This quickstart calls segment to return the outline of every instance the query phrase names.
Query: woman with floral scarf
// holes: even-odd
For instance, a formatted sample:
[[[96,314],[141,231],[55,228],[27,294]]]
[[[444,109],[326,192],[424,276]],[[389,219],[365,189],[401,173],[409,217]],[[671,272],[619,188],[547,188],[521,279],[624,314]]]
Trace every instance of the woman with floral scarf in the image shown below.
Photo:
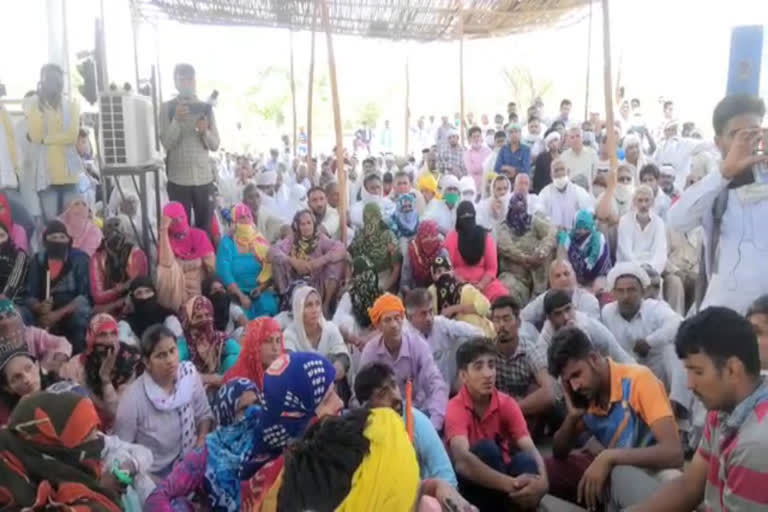
[[[409,241],[407,248],[407,256],[404,263],[401,281],[401,290],[407,290],[422,287],[427,287],[432,284],[431,265],[438,256],[447,257],[447,251],[444,246],[443,238],[435,221],[431,220],[424,220],[419,225],[414,239]]]
[[[593,214],[587,210],[579,210],[575,216],[573,228],[570,233],[561,233],[558,237],[558,242],[563,245],[580,285],[590,288],[596,291],[601,288],[605,278],[612,266],[609,246],[603,233],[597,229]]]
[[[394,233],[383,220],[381,210],[377,203],[367,203],[363,210],[363,226],[355,235],[348,249],[351,257],[364,256],[368,258],[373,266],[374,270],[378,275],[379,286],[382,291],[391,291],[399,281],[402,258],[399,243]]]

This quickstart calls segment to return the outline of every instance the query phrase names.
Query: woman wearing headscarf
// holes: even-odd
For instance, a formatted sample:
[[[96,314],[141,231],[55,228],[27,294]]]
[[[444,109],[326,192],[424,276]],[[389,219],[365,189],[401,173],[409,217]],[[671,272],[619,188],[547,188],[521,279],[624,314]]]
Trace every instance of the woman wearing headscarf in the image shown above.
[[[137,277],[147,275],[148,271],[147,257],[142,249],[128,241],[126,233],[123,232],[120,219],[114,217],[106,220],[103,230],[104,235],[101,246],[90,259],[89,270],[91,293],[95,311],[121,315],[125,306],[125,299],[128,293],[131,281]]]
[[[504,175],[497,175],[493,180],[491,186],[491,196],[481,200],[477,207],[477,223],[488,230],[489,230],[494,240],[498,240],[498,227],[504,220],[509,207],[509,203],[511,196],[511,184],[508,178]]]
[[[247,408],[260,402],[261,390],[251,381],[246,378],[239,377],[229,381],[222,385],[211,400],[211,408],[213,412],[216,423],[219,427],[227,427],[242,419]]]
[[[19,348],[26,348],[30,354],[40,361],[41,367],[49,371],[58,371],[59,367],[70,358],[72,351],[71,345],[64,337],[52,335],[45,330],[34,326],[26,326],[22,317],[16,306],[9,299],[0,299],[0,347]]]
[[[216,330],[223,332],[229,337],[239,341],[248,323],[248,319],[243,310],[237,303],[234,303],[231,296],[227,291],[222,279],[215,274],[205,279],[202,284],[202,295],[210,300],[214,309],[214,325]]]
[[[21,399],[28,395],[42,390],[55,383],[59,380],[57,374],[47,371],[42,366],[38,360],[26,346],[15,347],[6,345],[0,347],[0,426],[5,425],[14,409]]]
[[[17,246],[6,224],[0,218],[0,294],[5,297],[15,302],[20,302],[24,293],[25,284],[30,264],[31,259],[24,250]]]
[[[12,213],[8,199],[4,194],[0,193],[0,224],[3,228],[7,232],[15,247],[26,253],[29,252],[28,237],[24,227],[13,222]]]
[[[35,317],[39,326],[47,329],[52,333],[66,337],[71,343],[75,354],[82,352],[85,347],[85,336],[91,311],[89,276],[89,260],[88,255],[72,246],[72,240],[65,225],[61,221],[53,220],[48,223],[43,235],[44,250],[36,253],[31,262],[27,282],[27,305]]]
[[[524,307],[530,299],[546,291],[548,283],[548,267],[555,255],[557,230],[543,215],[538,214],[532,215],[528,213],[527,196],[516,192],[511,197],[505,222],[499,226],[498,237],[499,269],[499,278],[510,291],[520,307]]]
[[[446,238],[445,244],[450,260],[453,265],[456,277],[459,282],[472,284],[479,290],[491,301],[498,297],[509,294],[507,288],[496,278],[498,266],[496,245],[490,233],[484,228],[476,224],[476,215],[473,203],[464,201],[459,204],[457,209],[456,230],[449,233]]]
[[[203,230],[191,227],[185,210],[182,204],[177,202],[170,202],[164,208],[159,231],[158,252],[157,287],[158,302],[165,307],[176,310],[191,297],[201,294],[201,284],[206,276],[213,273],[216,267],[216,255],[207,234]]]
[[[91,319],[86,336],[86,351],[71,359],[60,368],[59,377],[75,382],[86,389],[99,414],[104,431],[110,428],[116,413],[120,396],[127,386],[135,379],[141,363],[141,357],[139,349],[120,342],[118,336],[118,325],[113,317],[105,313],[98,313]]]
[[[331,363],[318,354],[297,352],[282,355],[269,367],[264,378],[264,405],[246,408],[244,418],[208,436],[203,447],[190,453],[156,489],[146,502],[146,509],[154,512],[191,511],[192,507],[178,508],[179,500],[195,492],[204,493],[207,505],[212,512],[259,511],[274,511],[283,467],[283,452],[290,442],[300,438],[313,420],[338,413],[342,406],[334,387],[335,371]]]
[[[377,203],[368,203],[365,207],[363,213],[363,228],[357,231],[348,249],[351,257],[364,256],[369,259],[378,275],[379,286],[382,291],[392,290],[398,282],[400,275],[402,256],[397,238],[392,231],[383,220],[380,208]]]
[[[416,235],[407,245],[407,257],[401,280],[401,290],[407,291],[414,288],[427,287],[432,284],[432,280],[430,268],[433,261],[439,256],[447,257],[447,251],[444,246],[443,239],[436,222],[432,220],[425,220],[419,224]]]
[[[223,381],[227,383],[234,379],[245,378],[254,383],[257,388],[260,397],[263,390],[264,373],[274,360],[285,352],[283,334],[278,323],[272,317],[261,317],[249,322],[241,342],[241,352],[235,364],[225,373]]]
[[[115,494],[101,485],[102,470],[101,457],[105,441],[98,436],[99,419],[91,400],[73,393],[54,394],[41,392],[30,396],[21,401],[10,417],[8,428],[0,430],[0,450],[5,454],[0,459],[0,508],[10,510],[41,510],[57,504],[54,508],[87,512],[120,512],[119,498]]]
[[[234,365],[240,353],[240,346],[238,342],[215,328],[213,319],[214,315],[213,306],[209,299],[203,296],[197,296],[188,300],[186,304],[181,308],[179,315],[183,330],[183,338],[179,338],[178,345],[179,356],[182,361],[192,361],[200,375],[205,386],[217,387],[221,385],[223,374]]]
[[[253,221],[251,210],[244,203],[238,203],[232,209],[233,225],[233,233],[223,237],[218,248],[216,270],[230,294],[242,307],[249,319],[264,315],[273,316],[278,312],[278,303],[276,295],[272,290],[273,281],[272,266],[268,259],[269,243],[259,231]]]
[[[569,234],[565,233],[558,234],[558,242],[564,247],[577,279],[580,285],[592,290],[596,293],[602,289],[606,277],[612,266],[609,246],[604,235],[596,227],[593,215],[587,210],[579,210],[576,215],[573,228]]]
[[[179,337],[183,332],[176,312],[159,304],[157,292],[152,279],[148,276],[140,276],[131,281],[129,292],[129,296],[132,308],[119,323],[121,340],[131,339],[135,341],[134,345],[139,346],[138,342],[149,327],[156,324],[163,324],[170,329]]]
[[[296,213],[291,224],[292,234],[272,246],[269,251],[269,259],[272,263],[277,288],[281,295],[285,294],[291,282],[301,279],[313,286],[322,296],[323,311],[328,315],[335,304],[339,284],[343,277],[346,252],[343,243],[330,239],[326,234],[321,232],[314,216],[310,210],[304,209]]]
[[[145,371],[125,391],[119,402],[114,424],[114,433],[124,441],[145,446],[151,450],[155,458],[150,472],[157,477],[163,477],[171,471],[175,463],[183,459],[194,447],[203,445],[212,425],[213,417],[200,376],[192,362],[180,362],[176,339],[172,332],[163,326],[157,325],[147,330],[141,340],[141,350]]]
[[[92,220],[89,207],[86,201],[81,198],[76,198],[71,202],[66,210],[59,216],[59,220],[66,225],[67,231],[72,239],[72,247],[85,252],[88,256],[92,256],[100,246],[102,241],[102,231],[96,226]]]

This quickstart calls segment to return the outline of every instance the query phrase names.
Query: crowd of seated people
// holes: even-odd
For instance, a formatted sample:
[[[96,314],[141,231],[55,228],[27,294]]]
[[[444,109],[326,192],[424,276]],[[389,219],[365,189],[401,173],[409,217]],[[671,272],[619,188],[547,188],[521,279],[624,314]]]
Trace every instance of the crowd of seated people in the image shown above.
[[[210,159],[220,143],[212,109],[194,120],[187,105],[196,100],[194,67],[179,64],[173,75],[179,96],[161,107],[160,139],[166,152],[167,198],[160,213],[156,249],[139,245],[121,217],[72,192],[78,154],[71,134],[76,108],[62,97],[59,68],[48,66],[41,73],[41,88],[26,107],[30,150],[43,154],[40,222],[26,227],[12,221],[30,216],[0,193],[0,426],[0,509],[131,511],[432,511],[565,510],[760,510],[768,505],[761,486],[766,474],[768,389],[768,284],[753,266],[767,256],[768,236],[757,221],[767,207],[760,168],[768,159],[755,152],[765,111],[762,101],[746,96],[727,96],[714,111],[715,145],[677,135],[675,120],[667,120],[659,147],[646,130],[616,125],[623,153],[618,167],[603,170],[608,150],[599,116],[580,124],[569,121],[571,103],[565,99],[556,119],[546,119],[538,101],[521,127],[514,102],[496,127],[474,126],[472,120],[438,124],[420,161],[350,154],[340,167],[332,157],[306,161],[275,149],[263,160],[241,156],[233,173],[229,155]],[[346,171],[350,189],[339,190],[333,175]],[[14,143],[1,122],[0,151]],[[457,130],[466,130],[472,147],[462,148]]]

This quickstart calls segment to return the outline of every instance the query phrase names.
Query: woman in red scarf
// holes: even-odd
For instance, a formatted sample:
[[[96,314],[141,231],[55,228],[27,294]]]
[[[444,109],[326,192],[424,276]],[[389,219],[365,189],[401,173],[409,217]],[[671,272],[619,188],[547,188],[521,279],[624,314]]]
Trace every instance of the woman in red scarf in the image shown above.
[[[439,232],[437,222],[430,220],[420,222],[415,238],[408,243],[408,256],[403,273],[403,289],[425,288],[432,284],[432,280],[430,268],[435,259],[439,256],[448,256],[444,244],[443,239]]]
[[[223,379],[224,383],[237,378],[245,378],[255,383],[261,392],[263,392],[263,383],[265,370],[269,367],[272,362],[285,352],[283,337],[280,326],[272,317],[260,317],[250,322],[241,341],[242,346],[240,355],[234,366],[228,370]]]
[[[16,248],[23,250],[25,253],[29,253],[28,239],[27,234],[23,227],[13,222],[11,210],[9,202],[5,195],[0,192],[0,223],[4,226]]]

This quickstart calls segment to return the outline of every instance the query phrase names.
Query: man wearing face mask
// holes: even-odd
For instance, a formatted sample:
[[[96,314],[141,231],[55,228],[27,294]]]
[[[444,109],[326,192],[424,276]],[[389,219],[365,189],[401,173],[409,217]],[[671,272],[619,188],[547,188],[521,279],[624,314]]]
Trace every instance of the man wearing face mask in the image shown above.
[[[381,176],[378,173],[374,172],[365,176],[363,180],[363,186],[360,192],[360,201],[356,202],[351,206],[349,214],[352,226],[356,228],[362,228],[363,224],[363,208],[369,203],[375,202],[379,205],[383,218],[387,219],[395,212],[395,204],[383,195],[383,184]]]
[[[64,77],[62,68],[55,64],[46,64],[41,70],[37,94],[26,99],[23,106],[28,128],[27,137],[31,144],[30,150],[36,163],[31,170],[35,176],[34,181],[41,207],[43,217],[48,220],[57,216],[78,194],[78,179],[83,170],[83,164],[77,153],[75,146],[79,134],[80,114],[77,102],[71,100],[63,96]]]
[[[38,324],[52,333],[66,337],[72,343],[74,355],[85,349],[85,335],[91,310],[89,295],[89,258],[85,253],[72,247],[72,240],[62,222],[55,220],[49,222],[43,234],[44,249],[36,254],[31,262],[27,289],[28,297],[27,304]]]
[[[189,64],[177,64],[174,70],[174,82],[179,94],[176,98],[162,105],[159,115],[159,127],[160,139],[167,153],[166,168],[168,179],[167,189],[170,201],[179,201],[184,207],[190,220],[194,211],[195,227],[208,231],[213,209],[213,176],[209,162],[209,152],[218,150],[220,141],[212,106],[199,100],[196,93],[195,69]]]
[[[434,220],[438,225],[440,232],[444,235],[455,228],[456,214],[456,206],[460,199],[460,184],[458,178],[450,174],[446,174],[441,178],[440,183],[442,191],[442,199],[433,198],[424,210],[423,220]]]
[[[474,125],[469,131],[470,147],[464,153],[464,163],[467,170],[467,174],[475,181],[475,190],[482,190],[483,166],[485,161],[491,153],[491,149],[483,142],[481,129]]]
[[[594,198],[584,189],[571,183],[569,177],[570,172],[567,166],[559,157],[552,161],[551,172],[552,182],[544,188],[539,195],[542,212],[547,215],[555,226],[570,231],[577,211],[584,209],[594,211]]]

